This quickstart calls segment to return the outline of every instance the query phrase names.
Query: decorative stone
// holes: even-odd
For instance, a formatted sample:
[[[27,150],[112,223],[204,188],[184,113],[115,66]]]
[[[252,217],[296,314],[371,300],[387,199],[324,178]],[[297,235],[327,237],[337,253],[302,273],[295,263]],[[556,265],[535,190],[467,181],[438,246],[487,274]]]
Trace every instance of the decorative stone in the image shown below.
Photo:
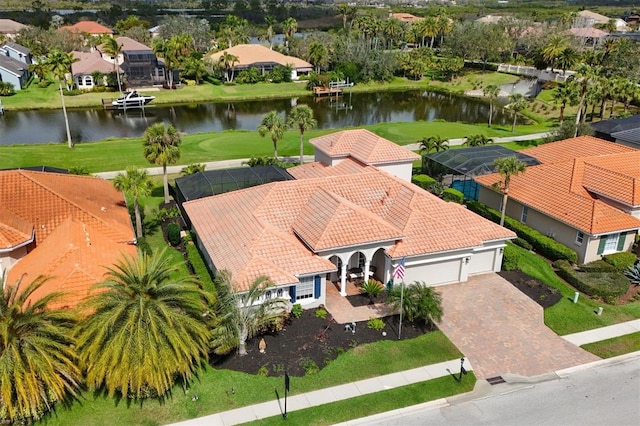
[[[259,344],[259,351],[264,354],[266,350],[266,346],[267,346],[265,341],[264,338],[261,338]]]

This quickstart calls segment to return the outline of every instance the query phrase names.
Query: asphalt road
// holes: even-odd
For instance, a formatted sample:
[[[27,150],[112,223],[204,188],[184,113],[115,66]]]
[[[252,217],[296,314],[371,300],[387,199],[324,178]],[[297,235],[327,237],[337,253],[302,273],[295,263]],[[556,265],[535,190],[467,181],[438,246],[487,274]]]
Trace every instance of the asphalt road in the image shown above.
[[[448,401],[450,405],[434,409],[426,409],[416,412],[386,414],[388,418],[378,419],[370,418],[346,423],[350,425],[365,425],[491,425],[517,426],[532,425],[562,425],[635,426],[640,425],[640,356],[624,362],[590,369],[569,376],[535,384],[505,384],[493,386],[489,395],[471,400]]]

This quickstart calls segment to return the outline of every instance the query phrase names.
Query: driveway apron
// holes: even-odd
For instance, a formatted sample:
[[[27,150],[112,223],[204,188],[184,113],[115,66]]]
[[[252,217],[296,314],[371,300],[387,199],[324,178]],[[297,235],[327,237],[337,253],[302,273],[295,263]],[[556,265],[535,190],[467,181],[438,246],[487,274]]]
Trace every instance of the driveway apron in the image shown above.
[[[511,284],[496,274],[492,273],[470,277],[468,282],[437,287],[442,296],[444,315],[439,327],[449,338],[472,361],[476,376],[485,379],[510,373],[522,376],[535,376],[598,360],[599,358],[564,340],[544,325],[542,308]]]

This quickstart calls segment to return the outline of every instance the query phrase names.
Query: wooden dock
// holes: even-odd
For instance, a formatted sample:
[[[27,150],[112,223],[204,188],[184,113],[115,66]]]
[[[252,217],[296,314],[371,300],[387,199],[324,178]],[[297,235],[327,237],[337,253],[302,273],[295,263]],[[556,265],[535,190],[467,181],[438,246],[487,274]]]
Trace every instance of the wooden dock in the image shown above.
[[[314,95],[317,96],[338,96],[342,95],[343,91],[341,88],[336,88],[324,86],[318,86],[313,88]]]

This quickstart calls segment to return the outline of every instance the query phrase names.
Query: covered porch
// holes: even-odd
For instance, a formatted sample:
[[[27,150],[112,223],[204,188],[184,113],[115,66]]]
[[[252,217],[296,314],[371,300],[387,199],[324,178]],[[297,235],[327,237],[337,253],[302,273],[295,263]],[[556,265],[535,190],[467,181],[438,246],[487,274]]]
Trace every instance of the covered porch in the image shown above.
[[[389,306],[383,303],[369,305],[356,307],[352,306],[348,299],[342,295],[339,289],[338,284],[326,279],[326,299],[325,306],[327,310],[338,324],[345,324],[353,322],[367,321],[372,318],[379,318],[384,317],[398,313]],[[352,295],[359,294],[359,285],[355,283],[349,282],[346,287],[347,295]]]

